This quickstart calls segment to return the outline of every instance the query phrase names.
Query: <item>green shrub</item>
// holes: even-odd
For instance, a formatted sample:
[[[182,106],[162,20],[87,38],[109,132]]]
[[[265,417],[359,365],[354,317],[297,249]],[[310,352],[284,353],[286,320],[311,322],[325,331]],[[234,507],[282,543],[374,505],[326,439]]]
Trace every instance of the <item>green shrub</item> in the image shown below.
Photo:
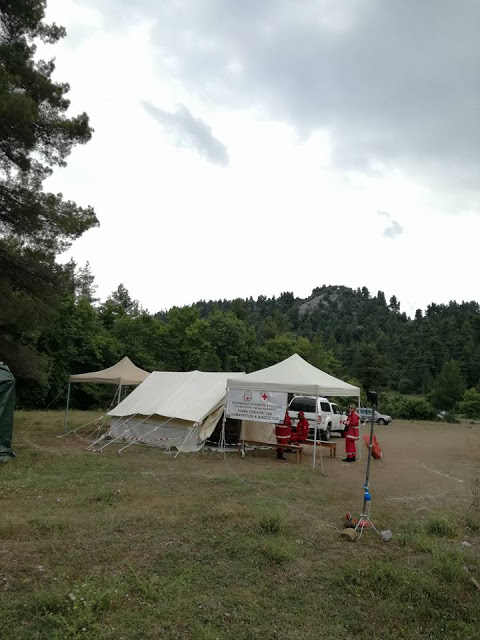
[[[399,418],[401,413],[404,411],[404,407],[405,399],[400,394],[396,394],[382,400],[379,409],[381,412],[390,415],[394,418]]]
[[[44,589],[37,592],[31,602],[26,606],[26,613],[33,618],[37,629],[42,635],[36,635],[31,637],[58,638],[64,640],[85,637],[87,633],[94,634],[89,637],[99,637],[99,628],[103,614],[119,605],[120,595],[111,587],[100,588],[93,582],[84,582],[73,586],[69,593],[52,593]]]
[[[426,420],[434,419],[436,415],[435,411],[431,404],[424,399],[419,399],[407,398],[405,402],[405,415],[400,416],[407,419]]]
[[[259,547],[260,554],[267,563],[273,565],[281,565],[291,561],[294,557],[294,551],[292,544],[283,539],[272,539],[270,538],[261,543]]]
[[[394,418],[402,419],[423,420],[430,420],[435,418],[436,413],[431,404],[422,398],[409,398],[396,394],[382,402],[381,411],[390,415]]]
[[[468,512],[465,518],[465,525],[466,529],[472,532],[476,533],[480,531],[480,516],[476,514]]]
[[[96,495],[93,499],[94,501],[106,506],[112,506],[116,504],[120,499],[121,495],[119,490],[104,490]]]
[[[460,412],[464,414],[468,418],[474,419],[480,417],[480,392],[474,388],[470,388],[465,391],[463,398],[459,406]]]
[[[281,517],[277,514],[272,514],[263,518],[258,524],[258,532],[265,534],[279,534],[282,528]]]
[[[463,557],[457,550],[449,549],[436,549],[433,554],[433,569],[434,573],[446,582],[451,583],[459,583],[464,575],[462,568],[463,564]]]
[[[36,518],[29,520],[29,524],[32,529],[36,535],[51,535],[55,533],[60,533],[67,529],[67,526],[65,522],[50,520],[52,519],[39,519]]]
[[[426,524],[426,531],[427,533],[436,537],[440,537],[449,538],[454,536],[456,529],[455,525],[451,523],[448,519],[442,516],[435,516],[430,518]]]

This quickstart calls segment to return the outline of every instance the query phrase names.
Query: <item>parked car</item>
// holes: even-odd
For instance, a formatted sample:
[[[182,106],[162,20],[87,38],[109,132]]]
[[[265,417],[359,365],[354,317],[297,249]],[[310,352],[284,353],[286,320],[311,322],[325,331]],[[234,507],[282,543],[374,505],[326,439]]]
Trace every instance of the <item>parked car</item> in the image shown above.
[[[392,417],[388,415],[379,413],[378,411],[374,411],[374,419],[375,423],[384,425],[388,424],[392,422]],[[372,415],[372,408],[359,408],[357,411],[361,421],[364,422],[370,422]]]
[[[305,417],[308,421],[310,426],[309,433],[309,439],[314,439],[316,426],[317,430],[317,440],[329,440],[332,432],[341,432],[345,429],[343,422],[346,418],[346,416],[338,405],[329,401],[326,397],[318,397],[317,414],[317,421],[316,423],[315,404],[317,398],[314,396],[303,396],[299,395],[293,397],[288,408],[288,414],[292,420],[297,419],[299,411],[304,411]]]

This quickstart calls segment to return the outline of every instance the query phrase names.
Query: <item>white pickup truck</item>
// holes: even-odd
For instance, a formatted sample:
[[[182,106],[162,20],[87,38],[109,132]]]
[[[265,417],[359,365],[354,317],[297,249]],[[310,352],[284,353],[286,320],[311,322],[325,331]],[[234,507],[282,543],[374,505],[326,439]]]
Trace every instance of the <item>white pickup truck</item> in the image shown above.
[[[337,404],[331,402],[326,398],[322,397],[318,397],[317,413],[317,440],[329,440],[332,432],[341,432],[345,429],[343,422],[346,418],[346,416]],[[317,399],[315,396],[303,396],[299,395],[293,397],[288,408],[288,413],[292,421],[292,424],[295,425],[294,419],[298,419],[298,411],[304,411],[306,419],[308,420],[310,425],[309,434],[309,439],[314,439],[315,419],[315,402]]]

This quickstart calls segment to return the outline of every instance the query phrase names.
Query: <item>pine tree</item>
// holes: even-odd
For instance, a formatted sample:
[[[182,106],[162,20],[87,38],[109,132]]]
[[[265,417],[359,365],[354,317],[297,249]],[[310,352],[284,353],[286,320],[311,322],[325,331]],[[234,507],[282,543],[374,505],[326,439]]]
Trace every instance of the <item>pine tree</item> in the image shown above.
[[[453,360],[450,360],[444,364],[440,373],[435,379],[431,396],[431,402],[436,409],[449,412],[453,412],[458,402],[462,399],[465,389],[465,384],[461,376],[460,369],[457,362]]]
[[[64,166],[73,145],[86,143],[90,138],[92,131],[85,113],[72,117],[65,116],[70,103],[65,96],[69,89],[68,84],[53,82],[54,62],[36,59],[36,40],[54,44],[66,34],[62,27],[44,24],[45,0],[4,0],[0,6],[0,297],[0,360],[8,361],[15,376],[43,379],[47,373],[48,359],[36,348],[40,330],[51,322],[65,292],[72,288],[70,268],[57,265],[54,258],[87,230],[98,223],[94,211],[64,200],[61,194],[45,193],[42,188],[43,181],[51,174],[54,166]]]

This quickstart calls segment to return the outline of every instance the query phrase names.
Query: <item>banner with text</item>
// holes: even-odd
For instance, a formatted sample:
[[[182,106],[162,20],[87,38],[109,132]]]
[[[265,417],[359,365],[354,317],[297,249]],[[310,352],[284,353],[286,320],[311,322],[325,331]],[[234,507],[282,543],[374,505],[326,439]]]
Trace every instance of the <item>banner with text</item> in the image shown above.
[[[288,394],[285,392],[275,392],[256,390],[229,389],[227,400],[227,408],[226,415],[231,418],[272,423],[279,423],[283,422],[287,408]]]

